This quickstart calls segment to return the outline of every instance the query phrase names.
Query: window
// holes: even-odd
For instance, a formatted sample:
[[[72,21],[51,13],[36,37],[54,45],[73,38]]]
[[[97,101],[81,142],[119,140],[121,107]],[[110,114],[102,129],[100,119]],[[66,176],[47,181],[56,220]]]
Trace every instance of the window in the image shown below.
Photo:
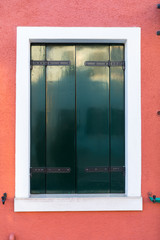
[[[31,44],[31,145],[31,193],[35,194],[50,193],[125,193],[125,155],[124,142],[125,144],[124,131],[124,46],[119,44],[92,44],[88,45],[82,44],[70,45],[58,44]]]
[[[16,186],[15,211],[90,211],[121,210],[142,210],[141,185],[141,156],[140,75],[140,33],[139,28],[36,28],[20,27],[17,34],[17,58],[16,113]],[[31,48],[32,67],[31,74],[31,89],[30,85],[30,46]],[[117,86],[116,77],[117,73],[119,80],[121,77],[121,84]],[[126,70],[124,75],[123,62],[125,58]],[[119,111],[115,110],[115,104],[120,104]],[[70,156],[69,160],[65,161],[65,155]],[[115,67],[116,62],[122,66]],[[50,64],[48,67],[39,64]],[[124,76],[125,78],[125,95],[124,92]],[[99,79],[103,79],[103,83],[100,84]],[[118,141],[114,136],[118,133]],[[117,119],[122,124],[116,124]],[[32,193],[40,194],[30,194],[30,185]],[[58,160],[53,162],[53,157]],[[124,165],[126,170],[123,175]],[[57,81],[60,77],[63,81]],[[81,81],[86,78],[89,81]],[[99,148],[97,142],[97,137],[99,141]],[[103,160],[99,165],[99,159]],[[111,167],[116,167],[118,172],[114,169]],[[44,171],[42,174],[36,171]],[[57,182],[53,188],[53,182]],[[56,130],[56,141],[54,134]],[[31,128],[31,139],[30,136],[30,126]],[[123,127],[125,122],[125,132]],[[115,152],[115,148],[120,149]],[[38,146],[39,151],[35,150]],[[84,163],[81,159],[85,159]]]

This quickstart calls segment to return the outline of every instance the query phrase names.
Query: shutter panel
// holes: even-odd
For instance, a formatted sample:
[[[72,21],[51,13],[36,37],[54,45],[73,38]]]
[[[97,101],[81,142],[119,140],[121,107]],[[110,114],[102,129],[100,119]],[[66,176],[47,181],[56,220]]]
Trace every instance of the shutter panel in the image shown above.
[[[31,110],[31,116],[30,120],[31,124],[31,149],[31,167],[45,167],[45,66],[32,66],[31,73],[31,98],[30,102]],[[45,193],[45,174],[35,173],[37,174],[32,174],[31,181],[31,193]],[[32,45],[31,48],[31,60],[45,60],[45,46],[43,45]]]
[[[109,67],[101,66],[87,66],[86,61],[109,61],[109,46],[103,45],[78,45],[76,48],[76,85],[77,117],[77,187],[77,193],[95,193],[110,192],[110,187],[109,178],[110,174],[103,168],[109,166]]]
[[[70,61],[70,65],[66,66],[47,66],[46,73],[46,99],[47,103],[46,116],[47,114],[46,123],[46,146],[47,150],[46,157],[46,166],[50,168],[58,168],[61,170],[57,173],[48,173],[46,177],[46,193],[75,193],[75,46],[55,45],[47,45],[46,53],[46,57],[47,61]],[[67,173],[66,168],[70,169]]]
[[[110,158],[111,166],[125,166],[125,102],[124,81],[124,71],[121,66],[117,67],[113,66],[115,67],[110,67]],[[125,177],[123,173],[121,172],[111,172],[111,193],[124,193],[125,191]],[[116,46],[112,45],[114,46],[110,46],[110,60],[113,61],[123,61],[124,59],[124,46]]]

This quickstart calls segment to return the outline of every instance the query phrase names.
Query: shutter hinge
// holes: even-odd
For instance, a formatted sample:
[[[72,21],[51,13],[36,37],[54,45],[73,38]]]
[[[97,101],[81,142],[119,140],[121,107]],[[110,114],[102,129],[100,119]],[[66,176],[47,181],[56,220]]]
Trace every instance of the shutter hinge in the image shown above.
[[[110,61],[85,61],[84,64],[86,66],[90,66],[105,67],[103,66],[110,67],[117,67],[122,66],[123,70],[125,69],[125,61],[112,61],[108,60]]]
[[[31,66],[35,65],[42,66],[67,66],[71,65],[71,62],[69,61],[37,61],[31,60],[30,63]]]
[[[110,167],[89,167],[85,168],[85,172],[90,173],[98,173],[113,172],[123,172],[121,173],[125,174],[125,167],[123,166],[114,166]]]
[[[30,175],[32,176],[33,173],[42,173],[46,174],[51,173],[69,173],[71,172],[71,168],[67,167],[51,167],[53,168],[46,167],[42,168],[44,167],[35,168],[37,167],[31,167],[30,170]]]

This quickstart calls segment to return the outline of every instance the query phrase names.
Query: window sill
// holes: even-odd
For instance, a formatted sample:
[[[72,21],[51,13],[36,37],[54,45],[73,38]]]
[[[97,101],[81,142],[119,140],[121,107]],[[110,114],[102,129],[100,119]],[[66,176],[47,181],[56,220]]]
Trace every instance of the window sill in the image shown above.
[[[32,194],[30,198],[15,198],[14,201],[14,211],[17,212],[59,212],[64,211],[62,212],[69,211],[142,211],[142,197],[128,197],[124,195],[120,194],[92,194],[70,195],[70,196],[63,194],[65,195],[44,195],[39,195],[33,196]]]

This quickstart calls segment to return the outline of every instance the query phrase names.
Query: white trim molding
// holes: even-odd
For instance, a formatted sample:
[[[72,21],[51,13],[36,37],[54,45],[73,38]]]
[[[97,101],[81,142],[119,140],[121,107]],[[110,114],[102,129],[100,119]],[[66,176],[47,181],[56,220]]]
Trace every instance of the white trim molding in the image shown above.
[[[141,183],[141,76],[140,57],[141,49],[140,45],[141,39],[141,29],[136,27],[122,28],[115,28],[59,27],[17,27],[17,53],[16,88],[16,180],[14,209],[16,212],[37,211],[124,211],[138,211],[142,210]],[[126,168],[125,185],[125,195],[115,194],[91,194],[85,195],[81,194],[69,195],[44,195],[34,196],[30,195],[30,112],[30,44],[31,42],[73,43],[124,43],[125,47],[125,59],[126,63],[125,78],[125,164]]]
[[[38,197],[32,198],[20,198],[15,199],[15,211],[18,212],[33,212],[38,211],[36,212],[41,212],[45,211],[46,212],[53,211],[57,212],[62,211],[129,211],[127,210],[134,211],[141,211],[142,209],[142,199],[139,197],[131,197],[111,195],[111,196],[103,194],[102,195],[98,194],[89,194],[89,196],[85,195],[79,196],[78,197],[76,193],[76,196],[71,195],[67,196],[57,196],[57,195],[50,197],[42,197],[42,195],[39,199]]]

